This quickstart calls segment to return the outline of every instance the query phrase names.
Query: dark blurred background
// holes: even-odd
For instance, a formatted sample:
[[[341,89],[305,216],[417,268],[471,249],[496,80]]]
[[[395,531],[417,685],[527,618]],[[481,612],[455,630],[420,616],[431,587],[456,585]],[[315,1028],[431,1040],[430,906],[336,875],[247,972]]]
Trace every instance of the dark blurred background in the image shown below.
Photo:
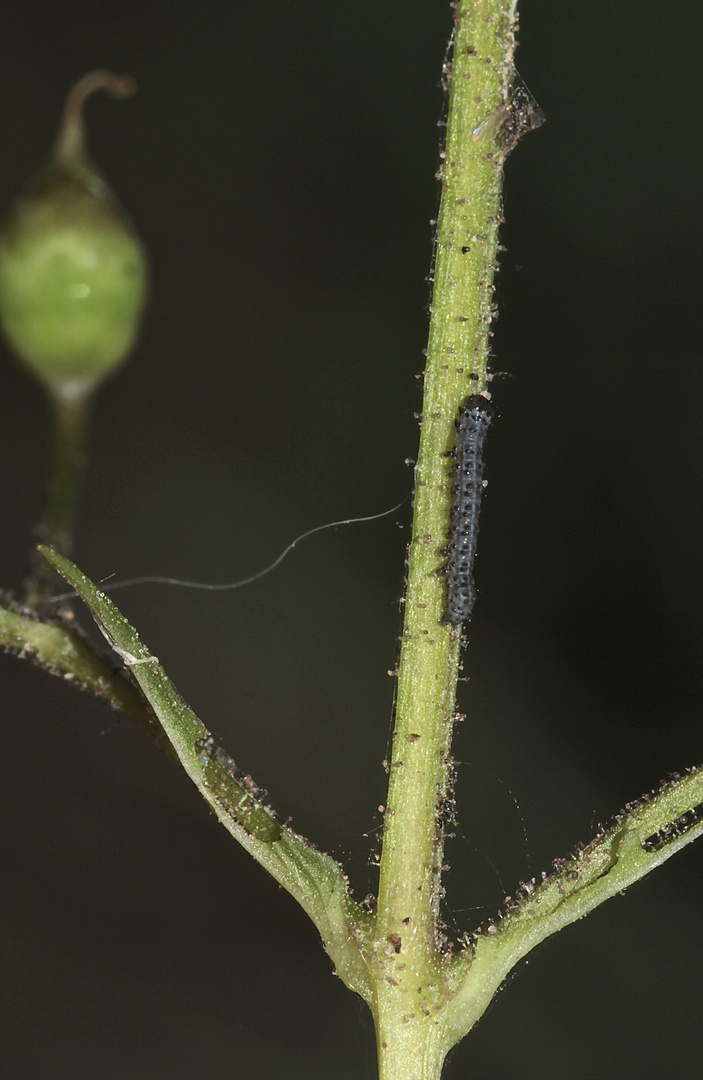
[[[97,95],[87,109],[91,151],[135,220],[151,255],[152,294],[138,351],[100,395],[75,557],[92,576],[160,573],[212,581],[242,578],[266,564],[297,534],[320,523],[391,508],[410,488],[425,334],[431,218],[436,210],[438,80],[450,22],[446,0],[341,4],[202,0],[193,4],[6,1],[0,37],[0,200],[4,206],[48,153],[68,86],[98,65],[136,76],[140,93],[128,104]],[[549,118],[508,160],[493,390],[500,416],[490,436],[475,610],[459,703],[468,716],[457,732],[459,831],[449,850],[447,923],[458,932],[487,918],[519,880],[542,869],[664,775],[701,761],[701,357],[700,2],[523,2],[519,69]],[[187,779],[141,735],[95,700],[13,658],[2,657],[2,1075],[8,1080],[181,1080],[241,1076],[373,1080],[373,1036],[366,1008],[335,979],[308,920],[218,826]],[[409,505],[385,520],[322,533],[301,544],[275,573],[244,591],[216,595],[142,586],[118,600],[189,701],[295,827],[343,859],[361,896],[377,884],[369,862],[383,786]],[[541,948],[450,1061],[446,1077],[492,1080],[570,1078],[692,1075],[687,1061],[701,1057],[702,846],[692,845],[649,879]],[[2,351],[1,586],[20,583],[47,473],[48,433],[43,395]]]

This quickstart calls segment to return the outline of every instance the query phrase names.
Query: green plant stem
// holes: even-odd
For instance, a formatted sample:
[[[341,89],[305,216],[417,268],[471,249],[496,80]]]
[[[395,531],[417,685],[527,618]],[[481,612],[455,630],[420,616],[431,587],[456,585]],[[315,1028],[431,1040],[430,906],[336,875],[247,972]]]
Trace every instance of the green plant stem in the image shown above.
[[[40,540],[65,555],[70,555],[72,550],[76,511],[84,477],[87,460],[86,448],[92,412],[93,390],[84,388],[63,390],[59,388],[48,391],[53,423],[52,461],[47,493],[46,511],[37,531]],[[29,606],[42,611],[46,601],[65,588],[62,580],[42,557],[34,555],[32,573],[27,585],[26,599]]]
[[[56,622],[43,622],[20,611],[0,607],[0,648],[31,660],[49,673],[57,675],[99,696],[107,703],[132,720],[166,752],[175,756],[171,745],[149,706],[145,704],[136,688],[106,659],[98,655],[90,644],[75,630]]]
[[[417,463],[413,529],[408,562],[408,581],[398,677],[397,705],[380,870],[376,946],[387,978],[379,982],[375,1006],[381,1080],[438,1076],[448,1047],[439,1033],[435,1010],[449,988],[437,930],[441,889],[444,832],[437,819],[448,796],[452,762],[450,755],[462,630],[440,625],[446,601],[446,585],[439,574],[448,532],[452,479],[447,453],[454,447],[456,417],[466,397],[486,390],[494,275],[500,222],[503,155],[496,141],[474,139],[475,130],[506,104],[514,49],[515,0],[477,0],[457,5],[446,140],[440,172],[442,190],[436,240],[436,253],[419,454]]]
[[[76,509],[83,481],[87,459],[86,447],[92,410],[93,395],[91,390],[82,390],[76,393],[54,393],[51,397],[53,411],[54,433],[53,465],[48,488],[48,496],[45,520],[42,526],[42,541],[69,556],[72,548]]]

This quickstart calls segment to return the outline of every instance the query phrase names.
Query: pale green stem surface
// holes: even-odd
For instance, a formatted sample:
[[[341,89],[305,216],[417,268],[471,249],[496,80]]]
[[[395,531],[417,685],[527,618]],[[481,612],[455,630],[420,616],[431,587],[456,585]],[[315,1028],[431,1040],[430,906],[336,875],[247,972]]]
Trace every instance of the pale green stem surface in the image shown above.
[[[437,230],[431,314],[404,621],[399,667],[395,727],[381,862],[375,945],[386,977],[378,982],[374,1003],[381,1080],[438,1076],[449,1044],[443,1029],[443,1005],[451,988],[437,935],[443,854],[443,831],[436,818],[447,793],[462,629],[439,624],[446,605],[446,584],[438,572],[444,563],[451,502],[452,472],[447,453],[455,444],[455,420],[466,397],[486,390],[494,275],[501,215],[502,154],[496,137],[485,141],[474,138],[475,130],[506,104],[514,49],[515,0],[478,0],[457,5],[446,138],[440,171],[442,190]]]

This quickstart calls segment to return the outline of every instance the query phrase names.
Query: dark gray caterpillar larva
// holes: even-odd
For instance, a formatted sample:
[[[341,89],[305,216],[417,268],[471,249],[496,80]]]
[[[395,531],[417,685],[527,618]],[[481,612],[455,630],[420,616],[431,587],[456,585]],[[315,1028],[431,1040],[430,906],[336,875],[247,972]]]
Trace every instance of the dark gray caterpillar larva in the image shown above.
[[[475,602],[475,588],[473,576],[473,565],[476,552],[480,510],[483,487],[483,450],[488,429],[494,414],[493,405],[480,394],[468,398],[462,407],[459,415],[454,453],[454,467],[453,506],[451,511],[447,560],[442,572],[447,578],[447,606],[441,622],[446,625],[459,625],[469,619]]]

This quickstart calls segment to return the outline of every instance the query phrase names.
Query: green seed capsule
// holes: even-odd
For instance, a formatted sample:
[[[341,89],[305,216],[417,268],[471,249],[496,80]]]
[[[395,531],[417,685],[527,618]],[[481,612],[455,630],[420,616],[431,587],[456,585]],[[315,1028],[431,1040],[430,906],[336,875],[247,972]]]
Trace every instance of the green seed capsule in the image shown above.
[[[96,89],[103,88],[117,98],[131,95],[135,84],[103,71],[95,71],[79,81],[68,95],[62,124],[51,161],[30,180],[0,227],[0,320],[15,353],[54,394],[71,397],[86,392],[126,359],[135,338],[146,292],[147,269],[143,249],[122,208],[84,149],[82,111],[85,100]]]

